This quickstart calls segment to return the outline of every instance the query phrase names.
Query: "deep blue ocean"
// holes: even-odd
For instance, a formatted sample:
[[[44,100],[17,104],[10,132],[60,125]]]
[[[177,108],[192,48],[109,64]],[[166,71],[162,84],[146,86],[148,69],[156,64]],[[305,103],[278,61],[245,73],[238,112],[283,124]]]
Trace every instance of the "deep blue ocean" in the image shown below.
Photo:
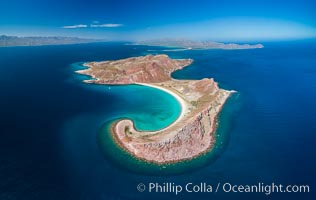
[[[126,45],[122,43],[103,43],[51,46],[0,48],[0,199],[46,199],[104,200],[121,199],[256,199],[314,199],[316,184],[316,119],[316,41],[300,41],[264,43],[265,48],[249,50],[199,50],[177,51],[169,48]],[[140,130],[152,130],[165,127],[178,117],[180,107],[173,97],[160,91],[142,86],[109,86],[85,84],[80,81],[87,78],[73,72],[81,67],[82,62],[118,59],[135,56],[164,53],[173,58],[192,58],[195,62],[182,70],[174,72],[172,76],[178,79],[199,79],[212,76],[222,88],[239,91],[229,99],[221,114],[219,121],[217,150],[210,156],[186,163],[184,167],[159,168],[150,173],[151,167],[135,162],[116,149],[104,141],[106,123],[114,119],[125,117],[132,118]],[[191,193],[183,192],[177,195],[169,193],[138,192],[136,188],[139,183],[171,183],[183,185],[189,182],[198,183],[205,182],[212,185],[225,183],[249,185],[258,184],[309,185],[310,193],[273,193],[269,195],[262,193]]]

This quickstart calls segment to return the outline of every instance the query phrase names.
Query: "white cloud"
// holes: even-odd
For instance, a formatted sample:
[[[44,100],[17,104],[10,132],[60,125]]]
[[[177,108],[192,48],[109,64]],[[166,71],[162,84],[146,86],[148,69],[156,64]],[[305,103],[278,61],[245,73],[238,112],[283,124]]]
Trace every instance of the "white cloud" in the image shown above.
[[[64,26],[61,28],[69,29],[82,28],[87,28],[88,26],[84,24],[80,24],[76,25]]]
[[[111,28],[120,27],[124,25],[122,24],[91,24],[90,27],[95,28],[100,28],[98,27],[105,28]]]
[[[123,26],[123,24],[116,24],[112,23],[104,24],[97,24],[100,22],[96,21],[93,21],[93,23],[89,25],[83,24],[72,25],[66,26],[62,26],[61,28],[69,29],[86,28],[114,28]]]

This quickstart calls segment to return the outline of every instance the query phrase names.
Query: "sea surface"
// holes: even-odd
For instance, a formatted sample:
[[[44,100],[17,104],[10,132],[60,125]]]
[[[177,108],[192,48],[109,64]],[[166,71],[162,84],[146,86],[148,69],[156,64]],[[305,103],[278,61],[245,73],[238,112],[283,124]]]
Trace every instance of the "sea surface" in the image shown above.
[[[316,135],[316,40],[264,43],[265,48],[248,50],[180,50],[162,47],[152,47],[119,43],[102,43],[52,46],[0,48],[0,199],[59,199],[109,200],[116,199],[283,199],[314,199],[316,184]],[[199,79],[213,77],[222,88],[238,91],[228,101],[220,115],[218,130],[216,134],[217,142],[213,151],[191,161],[173,165],[157,166],[136,160],[116,146],[108,133],[108,126],[114,120],[122,118],[132,118],[139,130],[156,130],[166,127],[178,117],[181,109],[179,104],[172,96],[156,89],[138,85],[120,86],[111,86],[88,84],[82,82],[87,76],[76,74],[75,70],[82,69],[83,62],[120,59],[135,56],[166,53],[173,58],[194,58],[194,64],[171,74],[175,79]],[[189,181],[195,184],[206,183],[215,187],[218,183],[229,183],[237,185],[277,184],[290,185],[309,185],[310,193],[274,193],[267,195],[261,192],[251,193],[200,192],[196,193],[181,192],[178,196],[173,193],[139,192],[136,187],[140,183],[156,183],[161,185],[168,183],[185,186]]]

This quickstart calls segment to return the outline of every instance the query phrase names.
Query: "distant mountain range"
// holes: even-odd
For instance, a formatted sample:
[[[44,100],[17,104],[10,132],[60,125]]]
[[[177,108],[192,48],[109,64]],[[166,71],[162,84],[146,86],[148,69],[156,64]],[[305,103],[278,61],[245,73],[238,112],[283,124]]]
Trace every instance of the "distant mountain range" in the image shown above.
[[[69,44],[88,43],[97,42],[101,42],[101,40],[91,39],[87,39],[75,37],[23,37],[11,36],[1,35],[0,38],[0,47],[15,46],[30,46],[49,45]]]
[[[226,43],[222,43],[211,41],[198,41],[182,39],[161,39],[157,40],[149,40],[139,41],[132,44],[155,46],[162,46],[182,48],[189,49],[249,49],[261,48],[265,47],[261,44],[244,44]],[[0,35],[0,47],[17,46],[30,46],[51,45],[72,44],[87,43],[100,42],[104,42],[105,40],[78,38],[80,37],[58,37],[60,36],[52,37],[44,37],[40,36],[36,37],[37,36],[31,37],[20,37],[14,36]]]
[[[226,43],[222,43],[211,41],[197,41],[181,39],[161,39],[157,40],[149,40],[139,41],[134,44],[136,44],[140,45],[157,46],[161,46],[174,47],[190,49],[252,49],[261,48],[265,47],[261,44],[244,44]]]

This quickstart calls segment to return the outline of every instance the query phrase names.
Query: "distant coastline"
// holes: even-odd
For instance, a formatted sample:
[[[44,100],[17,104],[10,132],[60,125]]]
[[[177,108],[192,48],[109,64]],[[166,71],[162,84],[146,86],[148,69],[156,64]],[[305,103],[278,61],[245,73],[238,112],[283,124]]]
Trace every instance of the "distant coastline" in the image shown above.
[[[132,44],[138,45],[155,46],[161,46],[173,48],[182,48],[182,50],[188,50],[209,49],[224,49],[228,50],[249,49],[258,49],[263,48],[265,47],[261,44],[245,44],[227,43],[223,43],[211,41],[205,40],[207,41],[199,41],[180,39],[161,39],[157,40],[150,40],[138,41]]]
[[[245,44],[227,43],[223,43],[211,41],[199,41],[180,39],[161,39],[157,40],[147,40],[128,43],[126,45],[137,45],[156,46],[173,48],[177,48],[179,49],[162,50],[165,51],[183,51],[188,50],[211,49],[224,49],[228,50],[249,49],[259,49],[265,47],[261,44]],[[88,43],[105,42],[105,40],[98,39],[94,39],[75,37],[48,36],[48,37],[43,36],[23,37],[3,35],[0,35],[0,47],[28,46],[35,46],[56,45],[79,44]]]
[[[0,47],[4,47],[25,46],[36,46],[53,45],[57,45],[76,44],[87,43],[102,42],[102,40],[90,39],[74,37],[58,37],[60,36],[52,37],[20,37],[14,36],[0,35]]]

